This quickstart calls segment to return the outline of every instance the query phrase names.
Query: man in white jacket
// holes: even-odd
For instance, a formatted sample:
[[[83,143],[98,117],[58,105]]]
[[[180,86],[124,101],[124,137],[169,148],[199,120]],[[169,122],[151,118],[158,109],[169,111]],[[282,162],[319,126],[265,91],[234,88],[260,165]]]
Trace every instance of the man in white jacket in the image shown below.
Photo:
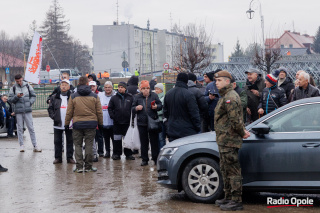
[[[108,110],[109,100],[110,102],[111,97],[115,95],[115,93],[113,90],[113,86],[111,81],[106,81],[104,85],[104,92],[101,92],[97,95],[99,96],[102,107],[103,117],[103,135],[105,143],[105,153],[104,158],[110,158],[110,138],[113,142],[113,120],[110,118]]]

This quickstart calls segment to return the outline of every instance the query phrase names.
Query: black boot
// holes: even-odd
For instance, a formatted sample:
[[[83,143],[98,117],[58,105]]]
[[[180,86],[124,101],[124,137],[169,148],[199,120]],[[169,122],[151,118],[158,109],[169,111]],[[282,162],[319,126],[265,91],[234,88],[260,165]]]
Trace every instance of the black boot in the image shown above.
[[[224,205],[230,202],[231,200],[225,198],[223,199],[217,200],[215,201],[215,205],[219,207],[222,205]]]
[[[8,171],[8,169],[3,167],[0,165],[0,172],[4,172]]]
[[[233,201],[233,200],[228,203],[220,206],[220,209],[224,211],[230,211],[243,210],[243,206],[241,202]]]

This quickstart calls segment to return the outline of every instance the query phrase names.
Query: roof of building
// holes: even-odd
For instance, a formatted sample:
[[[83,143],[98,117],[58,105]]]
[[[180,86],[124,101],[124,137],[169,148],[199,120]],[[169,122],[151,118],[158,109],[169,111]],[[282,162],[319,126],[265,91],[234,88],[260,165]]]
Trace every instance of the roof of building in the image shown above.
[[[273,47],[277,44],[281,44],[281,40],[285,35],[289,35],[293,40],[297,42],[300,47],[302,48],[309,47],[305,45],[312,44],[313,44],[315,38],[314,36],[310,36],[306,34],[301,35],[299,32],[291,32],[288,30],[287,30],[279,37],[281,38],[267,38],[265,41],[265,45],[269,47],[270,48],[275,48]]]
[[[24,67],[24,61],[15,57],[11,56],[6,54],[0,53],[0,67]]]

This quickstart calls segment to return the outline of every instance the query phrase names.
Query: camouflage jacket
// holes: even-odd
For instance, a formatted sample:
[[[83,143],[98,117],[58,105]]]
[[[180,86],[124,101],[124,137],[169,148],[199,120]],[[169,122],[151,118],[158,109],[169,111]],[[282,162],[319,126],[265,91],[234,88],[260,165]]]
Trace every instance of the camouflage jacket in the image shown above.
[[[243,115],[241,101],[239,96],[236,91],[234,91],[231,84],[219,90],[219,93],[221,96],[215,109],[215,115],[214,120],[216,135],[216,141],[219,146],[240,148],[242,144],[242,138],[245,134],[245,130],[243,120]]]

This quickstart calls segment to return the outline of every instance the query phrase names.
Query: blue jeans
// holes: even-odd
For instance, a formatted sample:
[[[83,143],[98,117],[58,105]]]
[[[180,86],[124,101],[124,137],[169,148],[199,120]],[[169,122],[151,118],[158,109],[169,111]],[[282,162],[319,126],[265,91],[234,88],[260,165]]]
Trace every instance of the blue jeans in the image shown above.
[[[162,147],[166,145],[166,127],[163,122],[161,122],[162,130],[159,134],[159,141],[158,139],[159,143],[159,151],[160,151]]]
[[[13,136],[14,124],[15,120],[14,122],[14,117],[9,117],[11,118],[7,119],[6,126],[7,124],[7,130],[8,128],[7,132],[8,130],[8,135]]]

